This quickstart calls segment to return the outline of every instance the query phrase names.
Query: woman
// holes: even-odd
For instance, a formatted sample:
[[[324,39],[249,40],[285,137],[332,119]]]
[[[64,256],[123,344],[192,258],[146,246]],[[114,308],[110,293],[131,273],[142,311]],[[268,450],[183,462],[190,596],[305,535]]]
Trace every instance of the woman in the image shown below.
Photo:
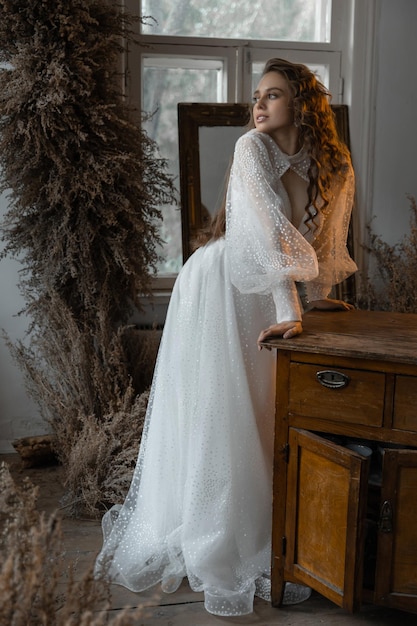
[[[106,566],[111,580],[139,592],[161,581],[163,591],[174,592],[186,575],[192,589],[204,592],[206,609],[215,615],[243,615],[252,612],[254,593],[268,599],[271,551],[272,453],[274,410],[274,354],[260,350],[260,342],[271,336],[291,337],[302,332],[302,309],[295,282],[304,282],[310,306],[322,309],[349,309],[352,305],[327,297],[333,285],[357,270],[345,247],[353,195],[353,174],[347,149],[338,139],[326,90],[307,67],[276,59],[269,60],[254,96],[253,128],[237,141],[224,210],[217,218],[207,242],[196,250],[180,272],[173,291],[157,361],[138,462],[124,506],[113,507],[103,518],[104,545],[96,564],[97,573]]]

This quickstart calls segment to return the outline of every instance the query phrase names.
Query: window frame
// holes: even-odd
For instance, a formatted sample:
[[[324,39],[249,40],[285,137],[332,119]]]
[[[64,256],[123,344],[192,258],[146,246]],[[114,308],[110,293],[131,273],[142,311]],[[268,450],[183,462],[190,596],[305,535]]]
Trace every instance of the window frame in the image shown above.
[[[329,89],[332,94],[332,104],[340,104],[344,103],[344,83],[342,71],[350,52],[351,38],[351,28],[346,29],[346,24],[351,24],[356,0],[333,0],[331,14],[331,35],[330,42],[301,42],[270,40],[265,41],[241,39],[198,38],[179,36],[152,35],[140,33],[140,22],[135,25],[136,36],[140,45],[131,48],[125,60],[126,95],[137,110],[141,112],[142,96],[142,56],[171,56],[221,60],[224,64],[226,79],[224,87],[225,97],[222,101],[228,103],[250,102],[252,88],[251,79],[253,63],[264,61],[274,56],[281,56],[292,61],[316,64],[326,64],[329,68]],[[125,7],[131,14],[140,15],[140,0],[124,0]],[[174,282],[176,275],[160,274],[155,281],[163,281],[164,285]]]
[[[243,42],[248,44],[255,43],[264,43],[273,47],[277,44],[283,48],[296,48],[312,50],[317,49],[339,49],[344,39],[346,18],[350,9],[350,0],[332,0],[331,15],[331,31],[330,42],[302,42],[287,40],[258,40],[246,38],[221,38],[180,36],[168,35],[154,35],[140,32],[140,22],[137,26],[137,33],[142,40],[151,43],[155,43],[163,41],[167,43],[179,44],[192,41],[197,42],[202,45],[225,45],[221,42],[227,42],[225,46],[234,45],[234,42]],[[140,17],[142,4],[141,0],[124,0],[123,3],[129,12]]]
[[[342,103],[343,89],[343,82],[340,75],[342,64],[342,55],[348,44],[346,30],[344,26],[350,19],[352,0],[332,0],[331,21],[331,42],[297,42],[293,41],[217,38],[153,35],[140,33],[140,21],[133,25],[133,30],[140,45],[129,50],[125,61],[126,83],[126,92],[130,100],[140,108],[142,100],[142,63],[137,63],[137,56],[141,59],[142,55],[190,56],[203,59],[215,58],[224,60],[226,75],[226,102],[234,103],[249,100],[251,96],[251,85],[248,79],[251,63],[281,54],[295,62],[328,63],[322,59],[328,59],[331,81],[329,86],[335,104]],[[140,17],[141,0],[122,0],[126,10],[133,15]],[[334,78],[334,72],[339,72],[338,79]]]

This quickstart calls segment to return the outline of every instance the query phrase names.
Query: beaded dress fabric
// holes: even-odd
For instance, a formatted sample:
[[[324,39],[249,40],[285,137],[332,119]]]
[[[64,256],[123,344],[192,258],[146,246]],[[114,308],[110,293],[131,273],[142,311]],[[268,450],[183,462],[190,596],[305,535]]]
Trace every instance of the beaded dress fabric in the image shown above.
[[[160,583],[165,592],[174,592],[186,576],[192,589],[204,592],[206,610],[216,615],[234,616],[252,613],[255,594],[268,599],[271,554],[272,458],[275,384],[275,353],[257,349],[256,339],[261,330],[278,321],[301,319],[301,306],[294,281],[308,281],[307,292],[315,298],[327,296],[332,285],[357,270],[345,246],[353,194],[353,173],[336,189],[332,200],[313,234],[303,221],[297,229],[291,222],[291,206],[280,178],[289,167],[305,180],[309,162],[303,151],[288,158],[268,135],[252,130],[237,141],[227,198],[227,235],[198,249],[185,263],[174,286],[158,355],[139,456],[125,504],[114,506],[103,518],[104,543],[96,563],[96,574],[103,568],[112,581],[138,592]]]

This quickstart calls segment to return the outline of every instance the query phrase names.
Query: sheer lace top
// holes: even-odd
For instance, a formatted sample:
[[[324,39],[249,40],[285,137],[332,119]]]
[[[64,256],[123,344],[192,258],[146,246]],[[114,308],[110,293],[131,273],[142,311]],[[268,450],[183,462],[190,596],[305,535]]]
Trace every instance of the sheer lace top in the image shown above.
[[[303,179],[308,181],[309,156],[302,150],[294,156],[285,155],[269,135],[252,130],[241,137],[236,144],[226,203],[226,244],[232,282],[243,293],[272,293],[277,309],[277,321],[301,319],[301,307],[298,297],[295,282],[306,282],[307,297],[310,301],[327,297],[333,285],[343,280],[358,269],[346,249],[346,243],[354,191],[354,177],[351,165],[344,180],[336,178],[330,193],[330,201],[328,206],[315,217],[315,229],[309,228],[305,216],[297,228],[291,222],[292,214],[289,198],[281,179],[284,173],[290,168]]]

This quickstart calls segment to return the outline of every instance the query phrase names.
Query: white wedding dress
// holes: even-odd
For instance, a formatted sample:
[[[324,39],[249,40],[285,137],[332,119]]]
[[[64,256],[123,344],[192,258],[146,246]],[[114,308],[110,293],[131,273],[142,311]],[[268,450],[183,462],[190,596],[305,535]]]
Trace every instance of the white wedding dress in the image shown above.
[[[357,269],[345,248],[353,191],[353,175],[335,190],[333,210],[322,216],[314,238],[303,222],[297,230],[291,223],[291,209],[280,178],[289,166],[305,179],[309,160],[303,152],[291,157],[283,154],[269,136],[251,130],[237,141],[227,200],[227,236],[199,248],[184,265],[174,287],[162,337],[136,470],[124,504],[113,507],[103,518],[104,544],[96,563],[96,573],[107,568],[110,580],[138,592],[161,582],[165,592],[175,591],[185,576],[194,591],[204,591],[206,610],[225,617],[252,613],[254,594],[268,598],[271,552],[272,470],[274,411],[275,353],[257,349],[256,340],[260,330],[277,321],[302,318],[295,281],[310,281],[307,292],[313,298],[326,296],[331,286]]]

